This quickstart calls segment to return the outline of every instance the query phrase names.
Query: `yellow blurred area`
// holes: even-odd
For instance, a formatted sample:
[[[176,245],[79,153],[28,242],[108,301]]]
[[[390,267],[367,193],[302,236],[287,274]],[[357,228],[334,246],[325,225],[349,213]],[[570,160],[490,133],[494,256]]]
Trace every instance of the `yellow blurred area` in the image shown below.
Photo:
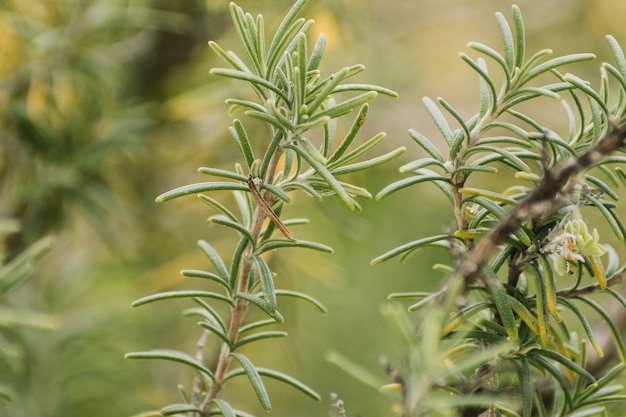
[[[317,39],[321,33],[326,36],[326,51],[331,52],[335,50],[342,40],[341,37],[336,16],[328,11],[321,10],[312,16],[312,17],[315,22],[315,25],[312,30],[311,35],[312,39]]]

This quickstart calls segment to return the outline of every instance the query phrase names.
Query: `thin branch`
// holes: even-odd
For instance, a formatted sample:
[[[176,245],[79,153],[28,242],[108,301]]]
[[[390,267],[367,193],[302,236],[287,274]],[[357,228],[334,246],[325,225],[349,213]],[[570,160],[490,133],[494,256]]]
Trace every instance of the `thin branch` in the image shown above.
[[[579,174],[585,171],[603,158],[626,145],[626,125],[618,126],[612,123],[609,132],[599,140],[595,145],[572,161],[566,162],[552,170],[546,171],[539,185],[523,200],[502,218],[496,227],[484,237],[478,243],[458,267],[456,273],[465,280],[466,286],[482,278],[480,272],[486,262],[495,248],[501,244],[527,220],[539,220],[555,212],[564,203],[557,197],[564,193],[570,182]]]

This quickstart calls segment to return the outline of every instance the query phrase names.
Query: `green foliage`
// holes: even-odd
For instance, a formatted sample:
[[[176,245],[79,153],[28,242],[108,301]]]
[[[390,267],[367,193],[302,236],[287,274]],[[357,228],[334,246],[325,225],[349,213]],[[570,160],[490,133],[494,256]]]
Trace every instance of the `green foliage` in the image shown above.
[[[16,378],[23,370],[27,356],[27,349],[14,334],[16,328],[31,328],[43,330],[54,330],[57,326],[57,320],[50,315],[26,309],[21,306],[12,305],[8,296],[11,290],[32,276],[34,270],[39,260],[50,250],[53,243],[52,238],[43,238],[30,246],[11,260],[0,265],[0,371],[0,401],[15,401],[15,394],[11,386]],[[5,219],[0,222],[0,237],[19,231],[19,222],[12,219]],[[4,253],[0,258],[5,259]]]
[[[262,407],[268,411],[272,406],[262,378],[278,379],[319,401],[319,395],[303,383],[278,371],[259,367],[250,360],[248,352],[258,341],[285,336],[285,332],[262,329],[285,320],[277,308],[279,297],[290,297],[310,302],[325,313],[325,307],[313,297],[300,292],[276,288],[270,253],[282,248],[301,248],[330,253],[332,249],[325,244],[298,239],[295,226],[309,222],[305,219],[284,219],[284,212],[296,191],[318,200],[331,195],[337,196],[349,209],[360,211],[359,198],[372,198],[367,190],[352,183],[353,174],[389,161],[404,152],[402,148],[365,160],[358,159],[382,140],[385,135],[381,133],[356,146],[357,136],[366,119],[370,101],[380,93],[395,97],[396,93],[385,88],[362,84],[349,84],[345,81],[363,71],[363,65],[347,66],[328,76],[323,76],[319,66],[325,47],[325,36],[320,34],[311,49],[307,36],[314,22],[297,16],[307,1],[299,0],[280,23],[270,42],[266,44],[263,15],[254,18],[232,2],[229,9],[247,61],[211,41],[210,46],[231,68],[214,68],[210,74],[247,82],[258,100],[228,99],[233,114],[242,109],[245,117],[261,120],[267,128],[267,138],[252,138],[240,120],[234,119],[230,132],[241,153],[242,161],[232,169],[200,168],[201,173],[221,180],[186,185],[160,195],[156,200],[160,202],[194,194],[219,213],[209,218],[209,222],[232,230],[239,240],[229,257],[220,254],[208,241],[200,241],[199,246],[212,264],[214,271],[184,270],[184,276],[206,279],[217,286],[221,292],[185,290],[155,294],[136,301],[133,306],[175,298],[189,298],[200,307],[187,311],[188,315],[200,318],[201,335],[194,356],[171,350],[157,350],[129,353],[128,358],[152,359],[157,358],[186,364],[196,372],[193,387],[183,396],[187,404],[169,405],[160,410],[163,415],[179,415],[183,413],[235,415],[244,415],[221,397],[231,378],[246,376]],[[204,365],[208,360],[207,338],[215,336],[221,344],[219,356],[210,360],[216,363],[214,370]],[[356,110],[357,114],[344,137],[337,137],[337,119]],[[212,196],[218,191],[232,191],[236,205],[234,210]]]
[[[416,301],[408,310],[421,312],[416,340],[412,326],[401,331],[406,339],[406,363],[394,372],[401,395],[401,416],[452,415],[463,409],[463,416],[493,415],[500,416],[567,416],[600,415],[609,402],[625,400],[619,385],[610,385],[622,369],[626,353],[617,323],[602,303],[591,297],[596,293],[626,307],[623,297],[609,287],[623,280],[626,266],[595,226],[592,219],[602,218],[601,230],[611,231],[622,246],[626,230],[618,208],[615,188],[626,183],[623,172],[626,131],[626,70],[624,54],[615,39],[607,36],[616,64],[602,63],[599,89],[575,75],[563,72],[562,67],[595,58],[592,54],[574,54],[545,60],[552,52],[546,49],[526,58],[524,26],[520,10],[514,6],[512,28],[502,14],[496,14],[504,52],[477,42],[468,45],[484,57],[475,59],[464,53],[460,57],[478,74],[480,90],[478,111],[466,120],[445,99],[423,99],[427,110],[447,146],[444,151],[419,132],[410,130],[410,137],[429,155],[402,166],[400,171],[411,175],[385,187],[377,196],[377,200],[415,184],[428,183],[442,191],[452,207],[457,223],[449,233],[426,237],[399,246],[372,260],[373,265],[397,257],[401,260],[427,245],[446,249],[452,256],[452,264],[437,267],[451,273],[448,283],[435,293],[414,292],[393,294],[389,298]],[[586,343],[590,343],[598,357],[605,355],[589,319],[594,312],[605,322],[614,339],[620,363],[599,378],[599,369],[587,369]],[[534,114],[529,102],[538,104],[547,99],[559,102],[567,118],[566,130],[561,134],[553,118]],[[485,179],[494,174],[512,183],[503,190],[494,190]],[[578,331],[583,331],[585,338],[579,341]]]

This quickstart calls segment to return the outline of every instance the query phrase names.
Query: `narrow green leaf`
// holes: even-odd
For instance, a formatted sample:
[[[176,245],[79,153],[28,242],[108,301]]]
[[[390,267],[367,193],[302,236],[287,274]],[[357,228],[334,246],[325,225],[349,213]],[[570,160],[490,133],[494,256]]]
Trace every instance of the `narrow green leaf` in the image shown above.
[[[260,254],[282,248],[299,248],[310,249],[327,253],[333,253],[333,249],[329,246],[316,242],[303,240],[280,238],[272,238],[264,241],[257,246],[256,253],[260,255]]]
[[[471,135],[469,127],[460,114],[443,98],[439,97],[438,101],[443,108],[447,110],[459,124],[463,132],[463,135],[460,135],[457,131],[455,134],[454,140],[450,147],[450,160],[454,160],[458,151],[462,144],[468,142]]]
[[[274,71],[275,67],[283,54],[285,46],[294,35],[293,32],[298,30],[304,22],[304,19],[297,19],[297,16],[308,0],[297,0],[281,22],[270,44],[267,55],[267,72],[266,77],[269,77]]]
[[[248,136],[242,123],[236,118],[233,122],[233,127],[229,128],[231,134],[237,143],[249,169],[251,168],[252,164],[256,158],[255,157]],[[256,110],[259,111],[263,111],[262,107],[261,109]]]
[[[407,311],[412,312],[418,311],[419,310],[428,305],[435,300],[439,298],[440,294],[438,293],[434,293],[420,300],[416,303],[411,304],[407,309]]]
[[[211,400],[211,403],[215,405],[221,413],[223,417],[237,417],[237,415],[228,402],[224,400],[215,398]]]
[[[177,362],[185,364],[195,369],[208,377],[214,382],[214,376],[212,372],[202,364],[198,362],[195,358],[185,353],[179,351],[167,349],[157,349],[159,350],[154,350],[139,352],[131,352],[126,354],[124,358],[133,359],[159,359]]]
[[[528,172],[532,172],[531,168],[519,157],[512,152],[508,150],[492,146],[481,145],[483,146],[473,146],[464,152],[464,157],[467,157],[473,154],[483,152],[488,152],[501,155],[503,156],[502,162],[506,162],[508,165],[513,166],[516,170],[521,171]]]
[[[573,303],[565,297],[558,297],[558,302],[566,307],[574,313],[577,317],[583,327],[588,339],[595,351],[598,356],[603,357],[604,355],[603,351],[596,341],[595,336],[593,332],[592,327],[588,320],[586,315]]]
[[[487,275],[491,277],[488,284],[489,289],[494,303],[498,312],[498,314],[509,338],[514,341],[518,339],[518,328],[509,299],[504,288],[493,272],[493,271]]]
[[[497,173],[498,169],[492,166],[469,165],[467,166],[462,166],[451,172],[452,176],[458,173],[463,173],[467,175],[474,172]]]
[[[525,52],[525,32],[524,25],[520,8],[516,5],[512,5],[512,12],[513,18],[515,37],[514,43],[515,55],[515,59],[514,68],[521,68],[524,62]]]
[[[355,108],[360,106],[376,98],[378,94],[376,91],[370,91],[353,97],[333,106],[320,111],[311,117],[309,123],[312,123],[321,118],[326,117],[335,118],[351,112]]]
[[[535,317],[525,305],[515,298],[507,294],[508,301],[512,309],[517,315],[528,327],[532,332],[538,335],[540,334],[539,326]]]
[[[245,300],[249,302],[257,307],[277,322],[283,323],[284,319],[280,313],[275,309],[269,308],[268,303],[262,298],[258,296],[252,294],[246,293],[239,293],[235,295],[235,298],[240,298]]]
[[[535,365],[535,367],[542,371],[546,371],[552,375],[562,389],[565,396],[565,399],[569,407],[573,407],[573,401],[571,395],[571,385],[564,375],[562,371],[554,366],[552,362],[540,355],[536,354],[535,350],[531,350],[526,356],[529,361]]]
[[[328,310],[322,303],[315,298],[307,294],[300,292],[290,290],[282,289],[278,289],[275,291],[277,296],[284,296],[291,297],[304,300],[310,303],[314,306],[323,314],[327,314]]]
[[[275,290],[272,273],[268,265],[263,258],[254,255],[253,259],[257,267],[259,272],[259,276],[265,300],[269,309],[275,313],[277,307],[276,302],[277,302],[276,297]]]
[[[276,324],[276,320],[272,319],[265,319],[263,320],[259,320],[248,324],[241,327],[239,330],[238,334],[240,335],[246,332],[262,327],[269,325]]]
[[[296,38],[297,60],[296,64],[298,65],[293,68],[293,80],[295,85],[294,92],[294,103],[292,107],[294,110],[298,112],[298,117],[294,118],[297,124],[300,120],[300,110],[305,102],[307,78],[307,39],[306,34],[300,32]]]
[[[318,69],[325,50],[326,42],[326,37],[324,34],[320,34],[317,39],[314,46],[312,51],[307,68],[307,72],[314,71]]]
[[[572,74],[567,74],[563,77],[564,80],[573,84],[579,89],[584,92],[588,99],[592,99],[599,105],[602,110],[604,117],[609,118],[611,113],[608,106],[600,96],[594,89],[589,86],[588,82]]]
[[[612,316],[599,304],[595,301],[587,297],[578,297],[576,298],[584,302],[596,311],[602,318],[606,323],[610,330],[619,352],[621,361],[626,363],[626,347],[623,341],[621,332]]]
[[[202,194],[197,194],[198,198],[203,202],[213,207],[232,221],[238,221],[237,217],[227,208],[216,200],[206,195]]]
[[[215,335],[221,339],[231,350],[235,350],[234,349],[233,345],[228,336],[224,330],[218,326],[210,322],[206,321],[202,321],[202,322],[197,323],[202,327],[208,330]]]
[[[409,129],[408,133],[413,140],[423,149],[430,155],[434,158],[443,163],[446,161],[443,155],[439,151],[425,136],[418,132],[412,129]]]
[[[210,70],[210,74],[245,81],[259,88],[260,91],[264,91],[262,88],[270,90],[283,100],[284,102],[288,103],[289,99],[281,89],[272,83],[261,77],[248,72],[234,69],[220,68],[214,68]],[[262,92],[261,97],[264,101],[269,99],[268,95]]]
[[[189,277],[207,279],[211,280],[218,283],[223,286],[229,289],[228,282],[224,280],[224,278],[216,274],[209,272],[201,270],[189,270],[185,269],[180,272],[182,276]]]
[[[571,413],[566,416],[569,417],[596,417],[600,416],[604,417],[608,416],[606,413],[607,409],[603,406],[598,407],[594,407],[576,411]]]
[[[382,190],[377,193],[375,199],[378,201],[386,197],[391,194],[400,190],[408,187],[412,185],[424,182],[440,182],[450,184],[450,181],[445,177],[432,173],[434,174],[428,175],[418,175],[403,179],[392,183],[383,188]]]
[[[245,65],[242,62],[234,53],[230,52],[230,53],[223,50],[217,43],[213,41],[209,41],[209,45],[217,54],[234,68],[243,71],[247,69]]]
[[[436,105],[434,101],[428,97],[423,97],[422,101],[435,124],[442,136],[450,147],[453,140],[453,133],[447,121],[442,113]]]
[[[181,298],[192,298],[196,297],[203,298],[209,298],[224,301],[232,306],[232,302],[229,298],[217,293],[207,291],[195,290],[183,290],[181,291],[175,291],[163,292],[143,297],[135,301],[131,305],[132,307],[136,307],[158,301]]]
[[[365,170],[383,164],[392,160],[403,154],[407,148],[401,147],[385,154],[368,160],[349,165],[347,165],[331,170],[332,174],[336,176],[343,175],[356,172]]]
[[[197,303],[205,313],[200,314],[208,320],[212,321],[218,325],[219,325],[223,332],[226,333],[227,329],[226,325],[217,312],[209,303],[204,300],[200,298],[193,298],[193,301]]]
[[[597,208],[605,219],[611,228],[618,239],[622,241],[625,239],[626,234],[624,231],[624,226],[621,222],[620,218],[614,213],[614,211],[606,207],[606,205],[600,200],[594,197],[590,194],[586,194],[584,198]]]
[[[179,187],[162,194],[158,196],[155,200],[158,203],[168,201],[179,197],[198,194],[198,193],[214,191],[225,191],[223,190],[233,191],[237,190],[242,191],[247,191],[248,187],[245,185],[240,183],[224,182],[206,182],[202,183],[198,183]]]
[[[328,185],[345,204],[349,209],[354,210],[355,208],[355,202],[334,177],[332,173],[321,163],[314,158],[309,154],[300,148],[289,143],[286,147],[293,150],[307,162],[315,171]]]
[[[233,253],[230,266],[230,273],[228,279],[228,286],[232,292],[234,291],[236,284],[242,257],[245,250],[249,243],[248,237],[241,237]]]
[[[231,350],[234,351],[247,344],[260,340],[268,339],[273,338],[286,337],[288,334],[282,331],[264,331],[266,332],[261,332],[253,334],[249,336],[244,337],[240,339],[233,345]]]
[[[286,119],[282,118],[280,120],[265,111],[262,112],[253,110],[248,110],[243,113],[248,117],[260,120],[269,124],[273,126],[278,130],[282,132],[286,130],[291,130],[293,126],[292,127],[291,123],[285,122]]]
[[[336,87],[331,93],[338,93],[352,91],[372,91],[395,98],[399,97],[398,93],[390,89],[383,87],[375,85],[365,84],[341,84]]]
[[[285,383],[295,388],[311,398],[317,401],[321,401],[320,395],[312,389],[298,380],[292,377],[281,372],[270,369],[258,367],[257,369],[260,375]]]
[[[622,77],[626,79],[626,59],[623,51],[621,47],[617,41],[614,37],[610,35],[606,35],[607,41],[615,59],[617,66]]]
[[[304,151],[308,153],[319,162],[322,164],[327,164],[327,159],[322,154],[309,140],[301,136],[296,139],[298,143],[304,150]]]
[[[562,365],[578,374],[582,377],[587,379],[591,382],[595,382],[595,377],[586,370],[579,365],[573,361],[558,353],[548,349],[534,349],[531,351],[535,354],[540,355],[547,358],[560,363]]]
[[[500,57],[500,60],[494,58],[497,62],[501,62],[504,72],[508,76],[513,74],[515,66],[515,43],[511,29],[506,19],[502,13],[498,12],[496,14],[496,19],[503,44],[504,58]],[[493,52],[498,56],[500,54]],[[488,55],[494,57],[490,54],[486,54]]]
[[[489,76],[486,70],[483,59],[479,59],[478,62],[473,61],[468,55],[461,53],[460,55],[462,59],[476,71],[484,82],[487,89],[488,94],[481,94],[481,116],[483,116],[482,107],[487,106],[487,111],[491,114],[496,111],[497,103],[497,91],[494,83]]]
[[[344,67],[336,73],[329,77],[328,81],[323,86],[312,101],[307,105],[309,115],[313,116],[322,103],[328,99],[334,89],[342,80],[346,78],[350,71],[350,67]]]
[[[465,195],[478,196],[500,203],[507,204],[513,206],[517,205],[517,201],[502,194],[486,190],[468,187],[463,187],[458,190],[458,192]]]
[[[200,248],[211,262],[215,268],[218,275],[222,277],[224,281],[228,281],[229,273],[224,262],[221,257],[215,249],[206,241],[201,239],[197,243]]]
[[[283,185],[282,187],[284,191],[291,191],[297,189],[304,191],[307,195],[314,198],[318,201],[322,201],[323,198],[322,195],[317,192],[310,184],[304,183],[298,181],[294,181]]]
[[[271,408],[271,404],[266,390],[260,377],[258,370],[246,356],[240,353],[232,352],[229,355],[233,357],[238,361],[248,378],[257,397],[263,408],[268,412]],[[230,378],[231,373],[225,377],[225,381]]]
[[[403,165],[399,168],[399,172],[404,173],[416,173],[423,168],[429,167],[434,165],[446,171],[446,167],[444,163],[434,158],[422,158],[417,160],[416,160]]]
[[[440,234],[416,240],[405,244],[395,248],[373,259],[370,263],[372,265],[376,265],[407,252],[411,252],[420,248],[425,247],[437,242],[445,242],[450,240],[451,238],[448,234]]]
[[[240,41],[243,45],[247,55],[257,74],[262,74],[262,70],[260,62],[259,53],[256,48],[257,44],[255,40],[257,37],[255,24],[252,18],[249,14],[244,14],[243,9],[235,4],[234,2],[231,2],[229,6],[232,20]]]
[[[379,143],[384,139],[386,135],[384,132],[380,132],[373,137],[349,152],[331,162],[330,159],[327,165],[328,170],[333,169],[359,157],[371,149]]]
[[[531,275],[534,281],[536,294],[535,296],[537,320],[539,328],[539,334],[542,346],[548,346],[549,314],[544,286],[543,277],[534,264],[528,264],[524,272]]]
[[[558,67],[566,65],[595,59],[595,55],[590,53],[581,53],[577,54],[566,55],[552,59],[531,69],[528,73],[524,78],[522,84],[525,84],[541,74],[545,73],[549,71]]]
[[[506,84],[505,89],[507,89],[511,74],[514,68],[512,45],[512,37],[509,36],[511,43],[510,48],[507,48],[507,44],[505,38],[505,46],[504,50],[506,59],[501,56],[496,50],[486,45],[476,42],[470,42],[467,46],[490,57],[502,68],[505,75]],[[506,20],[503,19],[506,25]]]
[[[354,140],[361,127],[364,123],[369,109],[369,105],[367,103],[362,105],[350,129],[346,135],[337,148],[328,159],[329,164],[339,159],[347,150],[350,146]]]
[[[179,416],[183,413],[188,413],[190,412],[199,413],[202,411],[195,406],[190,404],[173,404],[162,408],[159,413],[163,416]]]
[[[238,222],[234,222],[227,217],[221,214],[209,217],[208,222],[223,226],[228,227],[236,231],[241,235],[247,237],[250,242],[254,244],[254,240],[249,230]]]

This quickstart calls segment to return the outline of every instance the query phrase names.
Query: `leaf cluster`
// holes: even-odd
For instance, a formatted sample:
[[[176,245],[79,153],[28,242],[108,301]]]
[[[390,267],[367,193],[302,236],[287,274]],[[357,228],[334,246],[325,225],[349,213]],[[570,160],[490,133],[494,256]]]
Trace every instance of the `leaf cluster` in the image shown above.
[[[351,174],[385,163],[404,152],[404,147],[363,161],[362,156],[382,141],[385,135],[380,133],[358,145],[357,137],[366,120],[370,101],[380,93],[395,97],[397,93],[381,87],[365,84],[349,84],[345,81],[364,70],[362,65],[347,66],[328,76],[321,75],[320,64],[325,47],[325,36],[320,34],[311,49],[307,38],[314,21],[297,17],[307,1],[296,1],[267,43],[263,15],[254,17],[231,2],[230,7],[231,16],[245,54],[245,59],[211,41],[210,46],[231,68],[213,68],[211,74],[248,83],[257,100],[234,98],[226,100],[233,114],[242,108],[245,117],[262,120],[267,132],[254,140],[239,119],[234,118],[230,133],[241,154],[242,161],[231,170],[211,167],[199,168],[200,173],[219,179],[179,187],[157,196],[157,203],[188,195],[195,195],[218,213],[208,218],[208,224],[225,227],[234,232],[238,240],[230,256],[221,255],[208,241],[201,240],[198,245],[211,263],[212,270],[183,270],[181,275],[210,281],[220,291],[186,290],[154,294],[135,301],[133,306],[177,298],[188,298],[197,305],[184,311],[185,316],[197,318],[202,332],[195,355],[164,349],[128,353],[128,358],[169,360],[187,365],[194,370],[195,380],[189,392],[182,390],[184,403],[167,406],[159,411],[164,415],[195,413],[206,416],[218,413],[225,416],[248,415],[220,397],[221,390],[233,378],[246,375],[263,409],[272,408],[262,378],[278,379],[319,400],[319,395],[306,385],[281,372],[257,366],[242,349],[263,340],[284,337],[287,333],[267,328],[284,320],[278,308],[279,297],[290,297],[308,301],[325,314],[326,309],[318,300],[302,292],[277,288],[269,253],[283,248],[300,248],[332,253],[328,245],[296,238],[295,226],[308,223],[308,219],[289,219],[283,214],[295,191],[319,200],[334,194],[351,210],[361,210],[357,198],[372,198],[369,191],[344,179]],[[206,340],[215,337],[222,347],[213,370],[206,367]],[[356,109],[356,115],[343,137],[337,138],[337,120]],[[234,208],[215,197],[224,191],[231,191],[235,204]],[[246,314],[250,309],[257,310],[255,315]],[[347,93],[356,94],[339,101]]]
[[[598,231],[588,224],[596,212],[620,242],[626,238],[626,229],[618,211],[616,187],[626,183],[623,152],[624,140],[622,126],[626,112],[626,71],[624,53],[614,38],[607,36],[616,64],[603,63],[600,72],[600,88],[594,91],[590,83],[572,74],[562,72],[562,67],[595,58],[592,54],[576,54],[547,59],[552,52],[546,48],[527,58],[521,10],[514,6],[512,27],[501,13],[496,15],[503,46],[502,54],[488,45],[472,42],[468,46],[483,56],[476,59],[461,53],[461,58],[478,74],[480,91],[478,112],[466,120],[444,98],[422,100],[448,148],[443,152],[421,133],[411,129],[408,134],[428,155],[399,168],[410,176],[392,183],[378,193],[377,200],[416,184],[429,183],[444,194],[453,209],[457,225],[451,232],[422,238],[397,247],[372,260],[373,265],[397,257],[402,261],[417,250],[430,246],[443,248],[453,255],[453,264],[436,266],[463,284],[437,338],[453,339],[465,350],[449,366],[469,357],[470,352],[514,344],[513,349],[476,367],[475,375],[464,374],[464,368],[449,378],[431,378],[431,389],[442,388],[462,396],[483,393],[510,396],[513,389],[522,394],[511,410],[494,403],[476,408],[476,415],[487,408],[497,415],[530,417],[534,410],[544,410],[539,415],[582,415],[616,399],[616,391],[596,389],[609,383],[618,371],[611,371],[608,378],[599,380],[585,368],[584,344],[579,343],[575,331],[580,328],[598,356],[605,355],[596,340],[588,311],[595,312],[609,327],[621,362],[626,360],[626,353],[618,325],[603,305],[590,296],[602,292],[626,308],[622,295],[608,287],[622,281],[626,265],[619,260],[618,251],[602,243]],[[568,121],[563,135],[526,110],[542,97],[559,102]],[[392,294],[391,299],[414,300],[409,310],[414,311],[442,303],[454,285],[450,283],[434,294],[420,292]],[[408,383],[404,388],[404,415],[427,415],[429,410],[416,406],[429,391]],[[486,175],[501,175],[504,170],[514,184],[501,191],[474,186]],[[569,172],[578,173],[555,184],[556,194],[541,197],[534,191]],[[490,71],[495,67],[501,80],[499,88]],[[609,150],[604,145],[613,137],[619,140]],[[419,390],[420,400],[410,400],[414,389]],[[585,277],[592,277],[596,282],[585,286]],[[496,230],[513,231],[499,236]],[[410,368],[409,374],[422,371]]]

